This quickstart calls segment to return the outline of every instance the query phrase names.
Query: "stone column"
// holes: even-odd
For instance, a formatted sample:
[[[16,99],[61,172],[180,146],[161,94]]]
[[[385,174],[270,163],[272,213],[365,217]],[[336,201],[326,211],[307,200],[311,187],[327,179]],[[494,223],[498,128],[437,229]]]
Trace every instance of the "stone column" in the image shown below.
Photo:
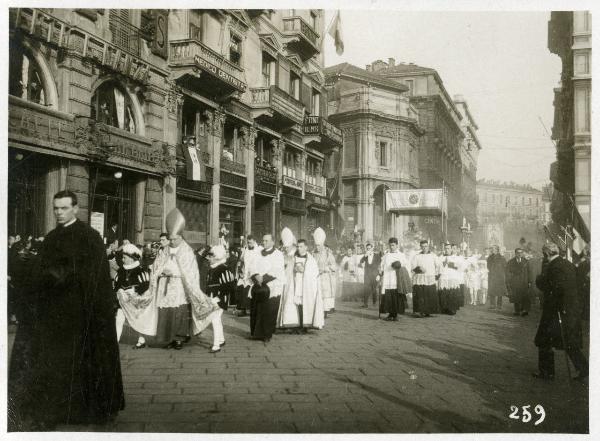
[[[171,148],[169,148],[169,153],[172,158],[176,158],[176,145],[181,142],[181,123],[182,115],[181,111],[184,99],[180,89],[174,81],[167,81],[167,94],[165,95],[164,128],[164,139]],[[162,183],[163,208],[162,212],[162,231],[166,231],[165,220],[168,213],[176,207],[176,176],[169,174],[164,177]]]
[[[146,200],[146,189],[147,179],[144,177],[135,183],[134,190],[134,243],[137,244],[144,244],[144,216]]]
[[[254,208],[255,172],[255,159],[256,155],[255,148],[255,143],[257,135],[257,130],[253,127],[243,127],[240,129],[241,137],[241,146],[245,163],[245,168],[247,181],[246,196],[245,227],[245,232],[246,236],[252,233],[252,220]]]
[[[283,174],[283,155],[285,151],[285,142],[281,139],[280,139],[270,141],[273,151],[273,162],[277,170],[277,191],[272,203],[272,231],[273,237],[277,239],[280,233],[280,209],[279,211],[281,189]]]
[[[205,116],[207,120],[208,149],[213,159],[213,181],[211,189],[210,229],[209,236],[210,244],[218,244],[219,220],[220,196],[220,164],[222,149],[223,135],[223,131],[225,119],[225,114],[217,110],[213,111],[206,111]]]

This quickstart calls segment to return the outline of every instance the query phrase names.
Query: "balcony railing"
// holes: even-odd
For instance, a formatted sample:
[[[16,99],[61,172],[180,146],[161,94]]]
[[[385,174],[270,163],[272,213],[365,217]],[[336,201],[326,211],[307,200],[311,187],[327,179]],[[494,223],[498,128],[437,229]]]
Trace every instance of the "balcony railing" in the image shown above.
[[[222,157],[221,158],[221,168],[227,170],[232,171],[236,173],[243,174],[245,174],[245,164],[236,162],[226,158]]]
[[[305,214],[306,210],[306,204],[305,200],[297,197],[284,194],[282,194],[280,199],[281,205],[281,209],[284,210],[294,212],[298,214]]]
[[[204,44],[194,39],[187,39],[170,42],[170,47],[169,58],[170,64],[177,66],[187,66],[192,65],[197,66],[217,77],[223,81],[242,91],[245,90],[246,86],[243,69],[228,60],[222,55],[213,50]]]
[[[321,185],[317,185],[306,183],[305,184],[305,190],[308,192],[321,196],[326,196],[326,192],[325,187]]]
[[[341,146],[342,144],[342,131],[329,122],[325,118],[318,116],[305,116],[303,126],[303,131],[305,135],[315,135],[325,137],[329,143]]]
[[[277,170],[273,168],[270,168],[259,165],[255,165],[255,177],[265,182],[276,184],[277,182]]]
[[[304,182],[302,180],[287,176],[284,175],[282,179],[283,185],[300,190],[302,190],[304,186]]]
[[[289,33],[300,34],[303,38],[307,40],[316,48],[318,47],[318,42],[319,34],[313,30],[311,26],[301,17],[283,17],[284,29],[284,33]]]
[[[258,109],[267,108],[275,112],[291,122],[299,124],[302,122],[304,107],[302,103],[278,87],[274,85],[269,87],[251,88],[251,106]]]

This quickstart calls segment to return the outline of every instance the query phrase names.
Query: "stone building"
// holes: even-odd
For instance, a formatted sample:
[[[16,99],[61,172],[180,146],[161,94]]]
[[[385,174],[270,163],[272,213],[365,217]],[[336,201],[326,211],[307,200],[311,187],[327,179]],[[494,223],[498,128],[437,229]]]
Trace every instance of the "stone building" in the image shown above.
[[[156,239],[163,226],[165,214],[176,206],[187,216],[187,240],[193,244],[217,242],[220,232],[227,230],[227,239],[231,244],[248,234],[278,233],[286,225],[299,237],[306,237],[317,224],[324,227],[331,225],[323,165],[341,144],[341,132],[327,122],[322,67],[323,12],[319,10],[182,10],[12,9],[10,13],[9,190],[9,232],[43,234],[54,226],[50,200],[56,190],[68,187],[80,196],[81,218],[104,233],[116,222],[121,235],[139,243]]]
[[[550,178],[553,183],[552,218],[559,225],[574,225],[587,242],[590,238],[591,220],[591,76],[591,51],[592,33],[591,14],[587,11],[556,11],[551,13],[551,18],[548,24],[548,49],[561,58],[562,70],[560,84],[554,91],[554,121],[552,129],[552,137],[556,142],[556,161],[551,165]]]
[[[529,185],[520,185],[511,183],[481,179],[477,181],[476,189],[478,198],[477,217],[479,227],[474,230],[474,238],[472,242],[476,247],[482,248],[494,242],[491,238],[492,232],[496,231],[502,239],[498,241],[499,245],[508,247],[510,249],[516,247],[521,237],[525,237],[527,241],[531,241],[537,251],[541,250],[544,238],[543,227],[545,223],[545,196],[544,192]]]
[[[80,217],[103,234],[114,224],[122,236],[137,242],[157,237],[162,228],[163,202],[170,194],[164,178],[174,171],[174,144],[169,142],[169,133],[176,132],[176,120],[170,119],[164,106],[168,88],[166,11],[75,9],[10,9],[9,24],[8,233],[43,235],[55,226],[52,210],[52,198],[56,191],[67,188],[75,192],[79,198]]]
[[[329,90],[329,112],[331,120],[342,130],[344,139],[343,156],[337,155],[331,166],[338,168],[341,178],[338,191],[343,230],[362,234],[362,240],[371,239],[385,241],[391,236],[401,237],[409,228],[411,217],[387,212],[385,204],[385,190],[415,188],[419,186],[418,145],[422,131],[419,125],[419,116],[406,95],[407,87],[347,63],[325,68],[326,83]]]
[[[468,207],[462,205],[463,182],[467,183],[472,192],[472,178],[463,180],[463,170],[468,167],[462,166],[461,153],[468,129],[463,126],[461,113],[447,91],[440,76],[436,70],[411,63],[396,63],[392,57],[386,62],[378,59],[366,68],[383,77],[405,85],[408,89],[407,94],[410,98],[410,103],[418,112],[420,124],[426,133],[420,138],[418,149],[418,163],[420,188],[446,188],[448,196],[447,240],[459,243],[461,239],[459,227],[473,205],[473,200],[467,200]],[[419,217],[419,228],[427,233],[438,244],[442,239],[440,224],[441,217]],[[466,125],[476,128],[471,119]]]

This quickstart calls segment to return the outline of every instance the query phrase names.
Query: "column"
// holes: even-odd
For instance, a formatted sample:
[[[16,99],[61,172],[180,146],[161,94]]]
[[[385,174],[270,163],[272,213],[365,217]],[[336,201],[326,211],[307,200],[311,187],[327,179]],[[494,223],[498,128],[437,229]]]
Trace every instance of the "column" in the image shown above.
[[[281,186],[283,175],[283,155],[285,151],[285,142],[281,139],[277,139],[270,141],[270,143],[273,150],[273,162],[277,170],[277,193],[272,202],[272,233],[274,238],[277,239],[280,233],[280,209],[279,211],[280,202]]]
[[[176,158],[176,149],[174,146],[181,142],[181,121],[182,117],[181,110],[184,99],[180,89],[172,80],[168,84],[167,93],[165,97],[164,126],[164,139],[169,146],[169,151],[172,158]],[[176,176],[169,174],[163,178],[162,185],[163,206],[162,215],[162,231],[166,231],[165,220],[168,213],[176,207]]]
[[[245,235],[252,234],[252,218],[254,211],[254,200],[255,178],[255,159],[256,155],[255,148],[255,143],[257,135],[257,130],[253,127],[242,127],[240,130],[242,143],[243,155],[245,162],[245,168],[247,181],[246,196],[245,227]]]
[[[209,238],[210,244],[218,244],[219,220],[220,196],[220,162],[222,150],[222,145],[223,131],[225,119],[225,114],[217,110],[213,111],[206,111],[205,116],[207,120],[208,149],[213,159],[213,181],[211,191],[210,223]]]
[[[45,176],[44,203],[43,213],[44,213],[42,228],[42,231],[46,234],[57,226],[53,211],[53,198],[56,193],[67,188],[66,187],[67,167],[61,159],[52,162]]]
[[[144,244],[144,217],[146,198],[146,191],[147,179],[144,177],[134,184],[134,190],[134,243],[137,244]]]

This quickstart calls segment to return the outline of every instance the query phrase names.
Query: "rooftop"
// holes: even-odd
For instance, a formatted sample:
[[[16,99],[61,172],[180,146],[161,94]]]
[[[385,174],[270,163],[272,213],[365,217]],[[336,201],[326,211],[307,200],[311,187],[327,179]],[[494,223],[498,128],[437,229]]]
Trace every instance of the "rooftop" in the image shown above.
[[[374,84],[401,92],[405,92],[409,90],[408,86],[382,77],[382,76],[376,74],[348,63],[342,63],[337,65],[326,67],[323,72],[326,78],[330,78],[336,76],[343,76]]]
[[[507,189],[525,191],[529,192],[542,193],[540,189],[535,188],[528,184],[518,184],[514,182],[510,181],[510,182],[495,180],[479,179],[477,182],[477,186],[490,186]]]

